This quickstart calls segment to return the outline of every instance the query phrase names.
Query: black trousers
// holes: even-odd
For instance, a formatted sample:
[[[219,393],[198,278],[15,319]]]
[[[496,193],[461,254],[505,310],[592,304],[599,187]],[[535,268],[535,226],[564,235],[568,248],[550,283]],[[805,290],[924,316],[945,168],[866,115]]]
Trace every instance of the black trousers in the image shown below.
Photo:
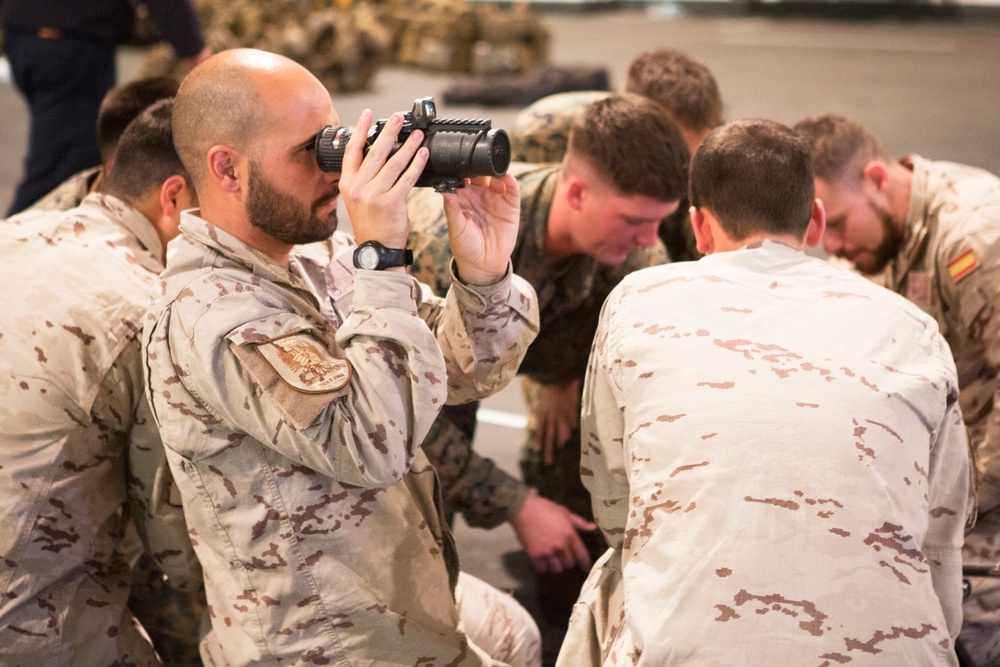
[[[23,174],[8,215],[19,212],[30,206],[70,176],[82,170],[100,165],[101,160],[96,133],[97,116],[103,97],[116,83],[115,43],[64,36],[43,37],[37,32],[6,30],[4,36],[4,50],[10,64],[13,82],[27,100],[30,119],[28,150],[24,161]]]

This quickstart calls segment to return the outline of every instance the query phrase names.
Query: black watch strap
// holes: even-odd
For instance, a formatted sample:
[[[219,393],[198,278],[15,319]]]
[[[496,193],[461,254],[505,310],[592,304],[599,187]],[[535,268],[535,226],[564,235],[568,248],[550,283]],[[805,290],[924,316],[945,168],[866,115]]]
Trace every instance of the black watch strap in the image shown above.
[[[412,250],[408,249],[389,248],[376,241],[368,241],[356,247],[353,257],[355,267],[360,269],[373,270],[383,270],[388,268],[409,266],[413,261],[413,255]]]

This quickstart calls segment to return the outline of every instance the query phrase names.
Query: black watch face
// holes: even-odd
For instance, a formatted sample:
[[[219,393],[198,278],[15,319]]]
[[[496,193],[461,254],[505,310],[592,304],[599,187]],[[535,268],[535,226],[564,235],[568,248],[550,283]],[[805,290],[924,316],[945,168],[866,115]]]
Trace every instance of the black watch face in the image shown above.
[[[379,266],[380,254],[376,248],[369,246],[361,246],[357,252],[357,261],[360,268],[368,270],[375,270]]]

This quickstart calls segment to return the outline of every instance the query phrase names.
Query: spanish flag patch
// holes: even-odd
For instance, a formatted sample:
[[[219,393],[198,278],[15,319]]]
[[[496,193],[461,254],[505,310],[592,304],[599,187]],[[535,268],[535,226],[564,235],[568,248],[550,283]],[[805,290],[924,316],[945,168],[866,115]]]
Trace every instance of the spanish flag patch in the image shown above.
[[[980,266],[978,258],[972,249],[967,249],[947,264],[948,271],[953,281],[956,282],[966,276]]]

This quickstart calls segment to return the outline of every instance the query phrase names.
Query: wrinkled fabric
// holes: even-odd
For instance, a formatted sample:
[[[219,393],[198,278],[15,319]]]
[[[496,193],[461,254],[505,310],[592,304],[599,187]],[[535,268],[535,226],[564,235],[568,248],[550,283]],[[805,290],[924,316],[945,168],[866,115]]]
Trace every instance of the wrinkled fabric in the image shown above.
[[[606,302],[591,358],[584,395],[581,475],[592,496],[596,521],[620,559],[621,599],[616,610],[606,604],[615,593],[615,559],[603,560],[584,590],[604,593],[581,601],[566,641],[598,647],[603,665],[957,665],[953,642],[961,623],[961,544],[969,507],[969,456],[959,408],[957,376],[951,354],[934,321],[904,299],[861,278],[783,244],[767,241],[693,262],[653,268],[628,276]],[[595,627],[614,635],[594,640]]]
[[[0,316],[0,355],[5,361],[0,378],[0,420],[3,424],[0,493],[4,501],[5,519],[0,528],[0,663],[15,665],[79,665],[160,664],[147,638],[127,609],[132,565],[142,548],[129,530],[129,515],[135,518],[141,534],[157,536],[149,554],[173,577],[172,583],[198,589],[201,577],[181,516],[166,510],[143,513],[138,505],[127,508],[130,493],[139,503],[159,472],[130,466],[130,439],[146,448],[160,447],[155,425],[144,417],[139,335],[151,287],[161,267],[162,247],[154,229],[141,213],[110,196],[89,195],[80,207],[66,212],[25,213],[0,222],[0,279],[11,287]],[[163,468],[158,486],[168,494],[172,483]]]
[[[470,288],[456,281],[445,301],[403,273],[357,270],[349,263],[354,241],[338,233],[329,243],[292,252],[287,270],[210,223],[186,212],[170,263],[159,284],[144,334],[151,402],[204,569],[213,630],[201,648],[208,664],[491,664],[490,660],[461,633],[452,592],[458,573],[453,541],[441,515],[436,474],[418,446],[443,404],[485,397],[508,383],[537,329],[537,309],[531,288],[512,274],[494,286]]]
[[[966,537],[963,555],[968,564],[993,565],[1000,561],[1000,412],[997,408],[1000,366],[1000,317],[996,311],[1000,300],[1000,179],[986,171],[953,163],[931,161],[912,155],[902,162],[913,169],[912,191],[906,225],[906,242],[881,279],[889,288],[907,297],[936,319],[951,348],[959,375],[961,406],[979,474],[978,495],[980,518],[977,525]],[[1000,581],[978,578],[973,581],[974,593],[965,603],[966,626],[961,641],[976,665],[987,666],[1000,662]]]
[[[623,276],[636,269],[666,262],[666,253],[662,246],[635,249],[620,267],[605,266],[585,254],[555,264],[544,256],[548,220],[560,165],[538,166],[514,163],[510,170],[518,179],[521,195],[521,223],[512,259],[514,273],[529,282],[539,297],[540,331],[517,371],[542,384],[582,378],[602,302]],[[471,429],[462,426],[470,420],[469,407],[443,411],[424,446],[441,476],[447,510],[461,513],[469,525],[491,529],[515,515],[531,490],[524,484],[472,450]],[[436,294],[444,294],[451,283],[449,270],[451,255],[440,195],[427,189],[414,189],[407,202],[411,228],[408,245],[415,252],[410,274],[433,288]],[[548,465],[543,474],[557,477],[564,471]],[[564,448],[579,449],[578,438],[567,442]],[[577,478],[575,466],[565,474]],[[533,454],[526,449],[525,458]]]

